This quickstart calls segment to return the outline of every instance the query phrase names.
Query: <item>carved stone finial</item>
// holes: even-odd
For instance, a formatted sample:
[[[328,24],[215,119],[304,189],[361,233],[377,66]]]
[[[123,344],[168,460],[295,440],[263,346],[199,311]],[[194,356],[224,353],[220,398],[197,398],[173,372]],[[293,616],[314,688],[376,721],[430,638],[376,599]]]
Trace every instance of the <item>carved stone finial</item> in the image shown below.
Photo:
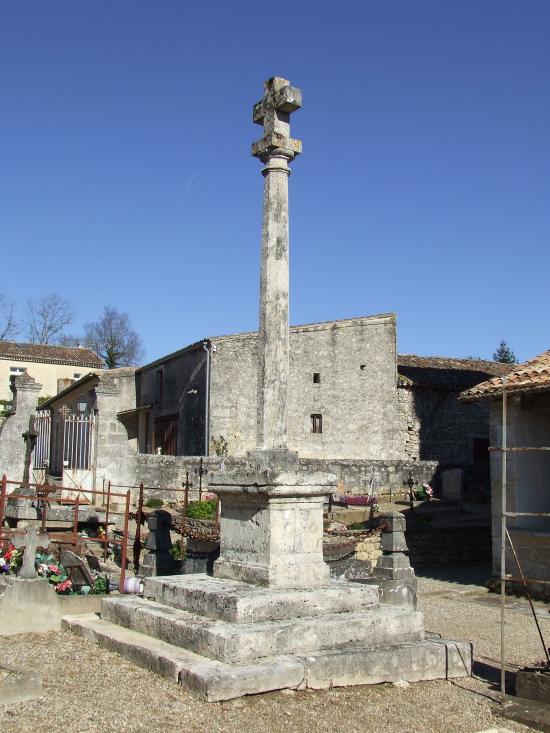
[[[291,86],[289,81],[280,77],[273,77],[264,83],[264,97],[253,107],[253,122],[264,126],[264,135],[262,139],[252,145],[252,155],[264,161],[272,153],[276,152],[291,160],[303,150],[301,141],[290,137],[290,114],[302,106],[302,93],[300,89]]]

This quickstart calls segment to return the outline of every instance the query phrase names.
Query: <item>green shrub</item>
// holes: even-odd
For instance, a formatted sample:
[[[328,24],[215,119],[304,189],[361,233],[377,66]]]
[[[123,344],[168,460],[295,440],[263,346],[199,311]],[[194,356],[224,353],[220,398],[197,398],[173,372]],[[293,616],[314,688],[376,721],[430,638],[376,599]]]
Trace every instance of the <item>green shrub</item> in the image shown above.
[[[175,560],[181,560],[185,559],[186,555],[186,550],[181,540],[178,540],[174,543],[173,543],[169,551],[170,556]]]
[[[159,498],[151,497],[146,500],[144,505],[149,508],[159,508],[163,506],[163,500]]]
[[[190,518],[201,519],[215,519],[217,510],[217,500],[201,500],[199,501],[193,501],[188,504],[186,516]]]

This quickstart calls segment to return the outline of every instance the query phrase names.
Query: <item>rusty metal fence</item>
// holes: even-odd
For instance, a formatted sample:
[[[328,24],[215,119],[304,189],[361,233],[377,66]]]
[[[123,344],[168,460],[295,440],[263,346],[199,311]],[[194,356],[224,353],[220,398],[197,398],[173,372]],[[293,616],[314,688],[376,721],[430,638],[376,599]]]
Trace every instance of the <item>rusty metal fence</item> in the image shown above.
[[[29,500],[36,504],[40,518],[32,521],[40,522],[42,530],[45,530],[48,520],[48,513],[59,507],[67,507],[69,511],[71,528],[65,531],[48,532],[49,542],[77,546],[79,542],[103,544],[104,549],[104,558],[106,558],[109,545],[121,545],[121,564],[119,580],[119,591],[124,592],[126,573],[131,495],[129,490],[123,493],[111,492],[94,489],[86,490],[82,488],[76,498],[59,497],[56,492],[62,492],[64,487],[46,483],[27,483],[24,488],[34,489],[34,495],[18,495],[18,498]],[[98,525],[103,527],[105,533],[96,537],[80,537],[78,530],[80,521],[79,513],[82,508],[97,503],[97,498],[107,496],[105,518],[98,521]],[[4,527],[7,503],[10,497],[7,490],[10,486],[21,487],[21,481],[9,480],[5,474],[0,483],[0,542],[12,539],[17,530]],[[113,516],[122,516],[123,529],[121,537],[109,536],[109,523]],[[79,494],[92,495],[92,501],[83,500]],[[122,511],[113,507],[114,503],[123,505]]]

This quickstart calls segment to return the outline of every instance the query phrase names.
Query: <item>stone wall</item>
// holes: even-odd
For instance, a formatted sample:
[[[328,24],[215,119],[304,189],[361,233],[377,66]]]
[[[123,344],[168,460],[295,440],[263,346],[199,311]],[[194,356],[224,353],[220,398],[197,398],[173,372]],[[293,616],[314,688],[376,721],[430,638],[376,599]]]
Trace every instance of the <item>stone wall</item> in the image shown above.
[[[116,414],[135,408],[135,382],[134,369],[120,369],[103,373],[95,389],[97,416],[96,432],[97,438],[95,473],[95,486],[100,487],[103,481],[111,480],[119,484],[130,485],[133,479],[135,470],[135,459],[137,448],[137,432],[132,424],[124,424]]]
[[[511,452],[507,454],[507,488],[506,507],[508,512],[535,512],[550,513],[550,494],[548,487],[550,480],[550,451],[529,451],[525,452]],[[507,447],[537,447],[550,445],[550,394],[539,393],[528,396],[509,396],[507,403]],[[531,579],[546,580],[550,577],[550,517],[510,517],[507,524],[525,575]],[[491,454],[491,482],[493,561],[493,573],[500,576],[502,476],[502,454],[494,450]],[[491,419],[491,446],[502,446],[502,402],[495,400],[490,403]],[[516,564],[510,546],[506,543],[506,559],[507,571],[517,576]]]
[[[396,381],[395,315],[391,314],[290,328],[289,421],[288,446],[306,458],[331,457],[354,459],[395,460],[404,456],[398,430],[399,423]],[[215,347],[212,357],[210,392],[210,440],[223,436],[228,442],[229,455],[243,456],[256,446],[257,365],[257,334],[243,334],[211,340]],[[322,415],[322,433],[312,431],[312,415]]]
[[[488,525],[481,526],[428,528],[418,527],[407,527],[406,539],[409,550],[410,562],[413,567],[420,565],[466,565],[491,562],[491,531]]]
[[[300,459],[300,464],[313,470],[333,473],[338,477],[341,491],[358,494],[370,492],[380,495],[387,495],[390,491],[395,492],[403,488],[404,482],[410,469],[414,478],[421,483],[432,481],[437,468],[437,462],[421,462],[327,459],[305,459]],[[137,485],[141,482],[147,487],[181,488],[188,471],[195,490],[198,486],[200,458],[188,456],[163,456],[148,454],[137,454],[135,463],[136,469],[133,483]],[[244,467],[245,458],[210,456],[202,460],[206,472],[219,471],[222,461],[227,470]],[[203,478],[203,488],[208,491],[208,472]]]
[[[437,461],[443,466],[467,466],[473,463],[473,438],[489,438],[489,411],[486,403],[460,403],[457,399],[457,392],[437,388],[400,386],[398,390],[398,401],[401,426],[400,433],[402,449],[406,457],[413,460],[428,460]]]
[[[141,423],[139,451],[146,452],[153,452],[153,433],[155,429],[155,420],[173,416],[177,416],[177,455],[204,455],[205,441],[205,415],[207,395],[206,384],[206,371],[207,353],[201,343],[178,352],[173,355],[157,361],[137,371],[136,376],[137,406],[150,405],[149,413],[148,434],[145,436],[145,422]]]
[[[6,474],[8,480],[21,481],[23,477],[25,458],[25,443],[21,435],[29,429],[30,421],[35,412],[39,394],[42,386],[27,372],[11,380],[14,403],[14,410],[10,416],[6,418],[0,427],[0,476]],[[8,492],[12,491],[14,487],[9,485]]]

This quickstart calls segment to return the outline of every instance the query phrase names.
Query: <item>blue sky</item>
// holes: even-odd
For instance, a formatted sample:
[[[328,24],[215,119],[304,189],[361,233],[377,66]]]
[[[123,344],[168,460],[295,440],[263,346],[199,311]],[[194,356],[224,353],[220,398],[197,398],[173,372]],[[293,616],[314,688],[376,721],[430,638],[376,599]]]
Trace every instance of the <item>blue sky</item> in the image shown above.
[[[303,140],[304,152],[294,163],[291,179],[291,322],[296,324],[394,311],[398,318],[398,349],[404,353],[490,357],[499,340],[505,337],[521,361],[549,348],[550,190],[550,4],[545,0],[375,1],[351,2],[206,2],[119,0],[0,2],[0,239],[3,255],[1,292],[22,304],[32,296],[56,291],[73,303],[78,315],[71,332],[96,319],[105,303],[127,311],[145,343],[147,361],[206,336],[257,328],[258,280],[262,189],[261,164],[250,155],[250,145],[263,133],[250,117],[268,76],[284,76],[303,89],[304,107],[292,117],[293,135]]]

